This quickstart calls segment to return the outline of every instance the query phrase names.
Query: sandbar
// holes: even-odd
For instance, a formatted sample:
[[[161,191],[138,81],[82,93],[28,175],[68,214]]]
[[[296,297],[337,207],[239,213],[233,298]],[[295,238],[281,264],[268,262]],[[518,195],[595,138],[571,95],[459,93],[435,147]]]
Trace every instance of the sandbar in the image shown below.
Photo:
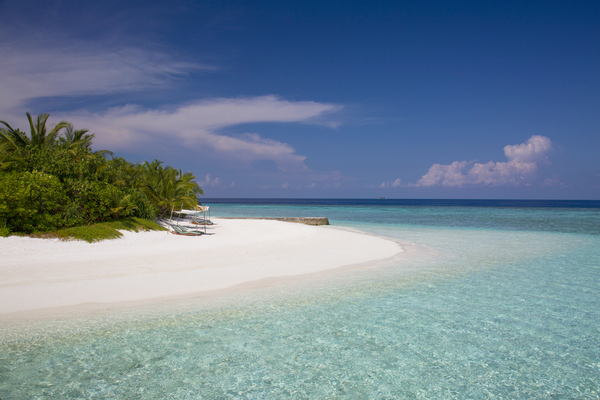
[[[105,304],[146,300],[194,294],[222,289],[267,278],[296,276],[390,258],[403,250],[398,243],[380,237],[322,226],[310,226],[286,222],[263,220],[222,219],[214,218],[215,225],[208,227],[208,234],[197,237],[180,236],[163,232],[123,232],[122,238],[94,243],[10,236],[0,239],[0,314],[5,316],[28,311],[95,303]]]

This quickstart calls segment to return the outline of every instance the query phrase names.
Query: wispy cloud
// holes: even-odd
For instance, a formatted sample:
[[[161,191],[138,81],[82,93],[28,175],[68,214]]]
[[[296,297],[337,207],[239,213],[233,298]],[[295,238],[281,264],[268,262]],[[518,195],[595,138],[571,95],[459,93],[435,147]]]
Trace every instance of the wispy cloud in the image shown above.
[[[144,142],[162,138],[177,144],[195,148],[202,153],[213,152],[226,156],[228,161],[249,165],[254,161],[273,160],[280,171],[308,171],[304,162],[306,157],[295,153],[295,149],[288,144],[263,137],[257,133],[247,133],[235,136],[225,135],[219,132],[224,128],[245,123],[273,122],[286,123],[292,122],[317,123],[328,114],[340,110],[342,106],[308,101],[292,102],[271,95],[247,98],[221,98],[198,101],[172,110],[147,110],[138,106],[130,105],[111,109],[104,113],[78,112],[59,116],[71,121],[77,126],[84,126],[94,132],[102,132],[98,136],[96,142],[98,146],[120,150],[133,148]]]
[[[271,139],[252,131],[234,135],[225,133],[225,129],[236,125],[254,123],[296,123],[320,125],[335,128],[341,124],[331,116],[342,109],[340,105],[306,101],[289,101],[273,95],[251,97],[198,99],[182,104],[166,104],[153,108],[146,108],[132,103],[98,111],[78,109],[77,102],[82,98],[99,109],[94,96],[124,94],[126,98],[139,97],[139,92],[150,89],[172,90],[175,82],[199,73],[217,70],[215,66],[189,61],[147,41],[119,43],[106,37],[89,40],[62,34],[54,37],[45,29],[35,29],[16,35],[0,43],[0,52],[6,56],[0,58],[0,81],[2,85],[0,100],[0,116],[17,128],[24,120],[24,111],[31,111],[30,106],[43,99],[60,97],[71,111],[52,112],[51,120],[68,120],[78,128],[85,128],[96,133],[95,147],[127,152],[168,144],[176,151],[183,148],[194,151],[201,156],[209,156],[225,165],[251,169],[254,162],[270,161],[275,172],[283,172],[315,175],[305,164],[306,156],[298,154],[291,144]],[[15,31],[2,26],[0,32],[5,34]],[[204,185],[216,185],[215,180],[207,179]],[[329,173],[323,173],[324,179],[329,180]]]
[[[193,71],[212,70],[216,67],[177,60],[168,54],[161,52],[129,47],[117,49],[109,49],[97,46],[93,43],[72,41],[66,46],[38,47],[24,45],[20,43],[0,44],[0,53],[8,56],[0,58],[0,80],[3,94],[0,98],[0,111],[7,113],[19,112],[30,100],[44,97],[98,95],[135,91],[162,86]]]
[[[96,146],[116,150],[127,150],[159,138],[168,139],[175,146],[192,146],[202,153],[208,151],[226,156],[231,161],[246,165],[254,161],[273,160],[280,171],[297,171],[308,170],[304,164],[305,156],[295,154],[295,149],[288,144],[266,138],[255,132],[234,136],[223,135],[219,130],[239,124],[267,122],[316,124],[334,127],[338,124],[325,116],[343,109],[339,105],[305,101],[292,102],[271,95],[245,98],[216,98],[193,101],[181,106],[166,105],[161,109],[147,109],[130,104],[95,113],[82,110],[66,113],[53,113],[52,117],[71,121],[78,127],[83,127],[97,133]],[[0,100],[0,112],[3,119],[19,121],[31,100],[47,97],[95,96],[116,93],[136,92],[151,88],[166,87],[175,79],[183,78],[189,73],[216,69],[210,66],[186,62],[164,53],[136,48],[112,50],[86,42],[69,41],[69,46],[34,47],[18,44],[0,44],[0,51],[11,56],[0,58],[0,81],[3,85]]]
[[[435,186],[458,187],[469,185],[480,185],[495,186],[510,185],[514,186],[523,185],[529,185],[538,170],[538,163],[547,162],[547,156],[552,148],[552,141],[545,136],[533,135],[527,142],[516,145],[508,145],[504,147],[504,153],[508,160],[507,162],[489,162],[484,164],[472,161],[456,161],[448,165],[434,164],[425,175],[414,184],[409,186],[421,186],[428,187]]]
[[[398,178],[391,182],[386,181],[381,183],[379,186],[379,188],[397,188],[402,186],[401,180],[402,179]]]
[[[212,179],[211,174],[207,174],[204,180],[197,183],[201,186],[219,186],[221,183],[221,179],[218,177],[213,178]]]

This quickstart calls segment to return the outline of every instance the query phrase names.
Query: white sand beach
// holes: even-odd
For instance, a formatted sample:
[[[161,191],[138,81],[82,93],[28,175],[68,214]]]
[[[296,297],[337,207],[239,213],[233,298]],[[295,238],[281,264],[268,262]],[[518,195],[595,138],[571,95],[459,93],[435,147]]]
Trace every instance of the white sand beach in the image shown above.
[[[221,219],[214,218],[216,225],[208,227],[208,234],[198,237],[181,236],[162,232],[123,232],[123,238],[90,244],[86,242],[16,237],[0,238],[0,315],[93,303],[108,304],[192,295],[274,277],[286,277],[313,273],[346,266],[389,258],[403,250],[397,243],[378,237],[321,226],[309,226],[281,221]]]

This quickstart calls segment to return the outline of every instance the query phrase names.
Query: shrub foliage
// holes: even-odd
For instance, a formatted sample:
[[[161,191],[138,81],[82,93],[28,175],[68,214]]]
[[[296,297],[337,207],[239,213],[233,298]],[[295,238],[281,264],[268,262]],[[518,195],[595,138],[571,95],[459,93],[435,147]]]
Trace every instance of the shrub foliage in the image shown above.
[[[151,219],[164,216],[170,209],[191,208],[198,204],[198,195],[203,193],[191,172],[184,173],[157,160],[134,164],[112,154],[107,150],[93,151],[91,147],[95,134],[88,134],[86,129],[74,131],[70,123],[63,121],[51,129],[46,128],[47,114],[40,114],[35,120],[27,113],[30,129],[29,135],[12,127],[4,121],[0,121],[4,128],[0,130],[0,227],[4,236],[11,232],[45,232],[112,221],[125,221],[132,217]]]

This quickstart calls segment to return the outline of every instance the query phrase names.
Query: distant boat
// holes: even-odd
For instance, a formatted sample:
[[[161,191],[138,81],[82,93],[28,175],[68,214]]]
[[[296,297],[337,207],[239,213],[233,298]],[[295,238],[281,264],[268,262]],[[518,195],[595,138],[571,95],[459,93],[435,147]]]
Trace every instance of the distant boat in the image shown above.
[[[386,199],[386,197],[377,197],[377,199]]]

